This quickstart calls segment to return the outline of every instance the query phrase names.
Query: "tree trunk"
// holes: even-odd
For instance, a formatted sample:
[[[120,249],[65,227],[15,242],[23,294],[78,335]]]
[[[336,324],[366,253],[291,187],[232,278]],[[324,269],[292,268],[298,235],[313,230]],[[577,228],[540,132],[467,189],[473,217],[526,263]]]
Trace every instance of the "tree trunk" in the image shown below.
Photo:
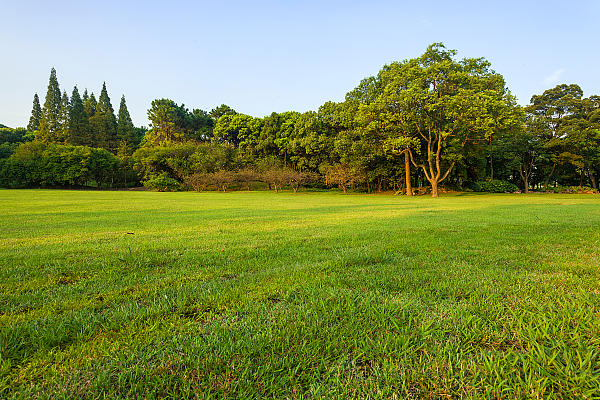
[[[544,184],[544,191],[548,190],[547,189],[547,186],[549,182],[550,178],[552,175],[555,169],[556,165],[554,162],[553,167],[550,173],[547,177]]]
[[[431,180],[430,181],[432,190],[431,188],[431,191],[432,197],[439,197],[438,190],[438,181],[435,179]]]
[[[593,170],[592,172],[591,168],[588,172],[588,175],[590,179],[592,186],[593,189],[596,190],[598,189],[597,184],[596,177]]]
[[[406,195],[409,196],[413,196],[413,193],[411,184],[410,163],[410,157],[408,148],[405,152],[405,169],[406,189]]]

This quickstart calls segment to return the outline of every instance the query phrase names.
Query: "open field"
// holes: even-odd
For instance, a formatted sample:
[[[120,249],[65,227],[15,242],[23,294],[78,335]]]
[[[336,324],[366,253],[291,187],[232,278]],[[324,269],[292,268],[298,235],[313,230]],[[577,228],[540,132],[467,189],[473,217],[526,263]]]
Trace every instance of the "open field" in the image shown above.
[[[0,398],[151,398],[155,397],[248,398],[600,398],[600,195],[502,195],[472,194],[445,196],[439,198],[283,192],[179,193],[25,190],[0,190]]]

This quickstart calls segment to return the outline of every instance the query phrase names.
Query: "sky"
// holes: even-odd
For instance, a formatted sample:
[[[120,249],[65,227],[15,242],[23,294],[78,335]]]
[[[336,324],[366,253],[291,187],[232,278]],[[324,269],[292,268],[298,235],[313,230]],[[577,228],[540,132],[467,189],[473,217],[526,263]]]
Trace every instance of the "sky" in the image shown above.
[[[34,94],[44,103],[51,67],[56,69],[60,88],[70,95],[76,84],[80,93],[87,89],[98,97],[104,81],[116,113],[123,94],[135,126],[148,126],[147,113],[153,99],[168,98],[191,109],[210,110],[224,103],[239,112],[261,118],[274,112],[316,110],[327,101],[339,102],[364,78],[374,75],[387,63],[419,57],[431,43],[441,42],[449,49],[458,50],[457,58],[483,57],[490,61],[492,69],[504,76],[508,87],[522,105],[528,104],[531,97],[559,84],[578,84],[587,96],[600,94],[600,51],[596,45],[600,36],[600,0],[483,2],[479,1],[366,1],[342,0],[163,1],[0,0],[0,123],[13,128],[27,126],[31,113]]]

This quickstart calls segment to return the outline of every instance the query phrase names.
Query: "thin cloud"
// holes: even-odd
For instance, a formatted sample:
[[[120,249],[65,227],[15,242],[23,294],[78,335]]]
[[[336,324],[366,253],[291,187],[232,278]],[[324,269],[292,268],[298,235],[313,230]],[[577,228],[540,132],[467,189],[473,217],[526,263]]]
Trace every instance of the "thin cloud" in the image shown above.
[[[542,83],[545,85],[552,85],[558,82],[560,79],[564,71],[564,69],[559,69],[544,79]]]

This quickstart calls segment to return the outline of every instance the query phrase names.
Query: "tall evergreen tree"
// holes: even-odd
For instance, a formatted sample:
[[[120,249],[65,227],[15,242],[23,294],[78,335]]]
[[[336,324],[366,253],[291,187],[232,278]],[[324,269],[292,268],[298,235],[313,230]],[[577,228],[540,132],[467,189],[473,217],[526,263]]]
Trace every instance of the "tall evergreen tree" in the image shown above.
[[[61,103],[59,119],[59,124],[60,128],[58,138],[58,142],[65,143],[69,135],[69,99],[65,89],[62,95],[61,99]]]
[[[65,141],[67,144],[88,146],[92,146],[92,141],[89,121],[82,98],[80,97],[77,86],[75,86],[72,93],[69,110],[69,135]]]
[[[117,134],[117,122],[111,102],[106,89],[106,84],[104,83],[96,108],[94,116],[90,118],[90,124],[95,137],[96,146],[100,147],[115,153],[118,147]]]
[[[56,71],[53,67],[51,71],[48,88],[41,116],[39,129],[35,138],[42,142],[47,143],[57,142],[59,140],[60,128],[61,93],[56,75]]]
[[[28,131],[33,132],[39,130],[40,122],[42,114],[42,110],[40,105],[39,98],[37,93],[35,93],[33,103],[32,113],[27,128]]]
[[[137,137],[135,133],[135,128],[127,108],[126,102],[124,94],[121,99],[118,115],[117,132],[117,137],[119,141],[119,148],[126,148],[128,155],[133,149],[133,148],[137,143]]]

